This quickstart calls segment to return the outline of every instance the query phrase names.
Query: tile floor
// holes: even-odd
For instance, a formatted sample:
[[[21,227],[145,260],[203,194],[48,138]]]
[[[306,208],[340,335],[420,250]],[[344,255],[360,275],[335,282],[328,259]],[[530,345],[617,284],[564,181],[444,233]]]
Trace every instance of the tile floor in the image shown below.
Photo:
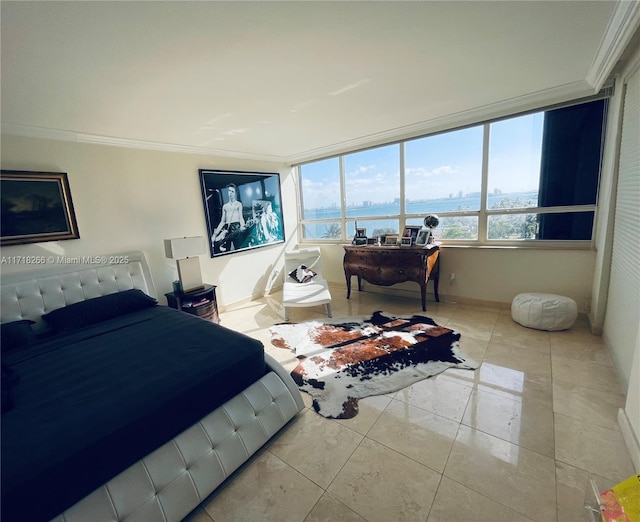
[[[426,521],[585,521],[584,498],[589,476],[609,485],[630,476],[634,471],[617,425],[617,411],[626,401],[609,355],[600,338],[590,335],[584,322],[579,320],[569,331],[551,333],[528,329],[513,322],[508,309],[429,302],[427,316],[462,333],[461,349],[482,364],[476,371],[450,370],[390,395],[370,397],[360,401],[360,414],[349,420],[327,420],[310,409],[309,395],[302,394],[307,408],[221,487],[190,517],[191,522],[258,521]],[[279,322],[277,294],[222,314],[222,324],[261,340],[269,352],[291,370],[296,362],[291,353],[271,346],[268,327]],[[398,315],[421,313],[418,299],[355,291],[348,301],[343,287],[332,287],[334,317],[362,316],[379,309]],[[324,317],[324,307],[291,310],[291,320],[297,322]]]

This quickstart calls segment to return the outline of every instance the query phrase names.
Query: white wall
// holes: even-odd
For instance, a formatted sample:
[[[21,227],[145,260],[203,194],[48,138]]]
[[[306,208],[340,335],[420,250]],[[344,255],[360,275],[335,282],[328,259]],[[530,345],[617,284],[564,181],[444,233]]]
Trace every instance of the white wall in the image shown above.
[[[637,292],[639,286],[638,255],[638,223],[635,203],[640,197],[640,163],[638,155],[640,116],[637,109],[640,84],[640,32],[633,43],[627,50],[627,57],[617,79],[614,99],[611,126],[616,132],[608,137],[615,138],[615,149],[611,154],[615,168],[611,174],[614,178],[613,188],[608,196],[608,212],[602,216],[609,220],[603,227],[610,231],[612,238],[605,246],[604,256],[598,260],[594,286],[599,285],[606,294],[606,306],[601,308],[604,314],[603,337],[610,350],[627,395],[625,407],[619,414],[618,420],[637,471],[640,471],[640,331],[639,298]]]
[[[290,171],[281,165],[169,152],[149,151],[10,136],[2,136],[1,169],[61,172],[67,172],[81,239],[2,247],[2,256],[37,255],[88,256],[142,249],[147,256],[160,300],[164,302],[163,294],[171,290],[171,282],[177,278],[175,261],[164,258],[163,239],[195,235],[207,236],[198,172],[200,168],[281,172],[282,192],[286,235],[295,241],[295,189]],[[211,259],[207,254],[200,257],[204,281],[219,285],[217,296],[222,306],[260,295],[271,267],[279,258],[283,248],[282,244]],[[29,265],[4,265],[0,267],[4,273],[28,269]]]

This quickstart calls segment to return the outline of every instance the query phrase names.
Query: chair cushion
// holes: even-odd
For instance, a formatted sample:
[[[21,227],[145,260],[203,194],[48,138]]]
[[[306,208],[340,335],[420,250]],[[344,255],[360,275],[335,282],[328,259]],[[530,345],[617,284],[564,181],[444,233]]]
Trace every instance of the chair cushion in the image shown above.
[[[331,296],[326,280],[313,279],[305,284],[300,284],[291,280],[287,282],[283,285],[283,305],[286,307],[301,307],[327,304],[331,302]]]
[[[515,296],[512,302],[511,311],[513,320],[526,327],[542,330],[550,331],[565,330],[571,328],[577,317],[577,307],[576,303],[573,299],[555,294],[535,293],[523,293]]]

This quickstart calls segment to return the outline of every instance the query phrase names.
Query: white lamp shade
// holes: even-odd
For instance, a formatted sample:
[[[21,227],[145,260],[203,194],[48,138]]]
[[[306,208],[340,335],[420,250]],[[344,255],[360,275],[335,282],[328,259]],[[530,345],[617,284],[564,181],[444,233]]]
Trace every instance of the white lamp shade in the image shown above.
[[[200,236],[195,236],[191,237],[184,237],[164,240],[165,252],[166,257],[172,259],[180,259],[200,255],[205,253],[204,244],[204,237]]]

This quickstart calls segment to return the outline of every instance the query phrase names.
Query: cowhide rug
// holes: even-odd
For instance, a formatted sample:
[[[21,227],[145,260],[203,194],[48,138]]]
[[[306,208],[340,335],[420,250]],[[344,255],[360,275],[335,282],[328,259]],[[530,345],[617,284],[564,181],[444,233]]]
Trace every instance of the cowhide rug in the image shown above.
[[[314,321],[295,324],[281,324],[271,327],[272,343],[276,346],[294,351],[300,362],[291,374],[299,388],[312,396],[314,409],[324,417],[345,419],[354,417],[358,412],[358,398],[394,392],[418,381],[438,374],[449,368],[476,369],[479,364],[459,351],[460,334],[439,325],[426,316],[397,317],[378,311],[368,319],[357,318],[340,320],[328,323]]]

